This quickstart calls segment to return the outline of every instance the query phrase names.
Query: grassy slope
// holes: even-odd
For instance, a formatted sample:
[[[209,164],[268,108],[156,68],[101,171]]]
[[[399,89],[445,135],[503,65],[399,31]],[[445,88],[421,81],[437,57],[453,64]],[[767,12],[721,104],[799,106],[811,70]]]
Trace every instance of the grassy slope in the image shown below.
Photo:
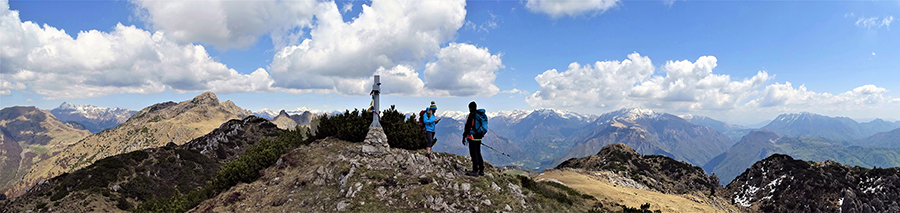
[[[702,203],[695,202],[682,196],[665,194],[661,193],[614,185],[607,180],[596,179],[586,175],[571,171],[560,170],[556,170],[542,173],[534,178],[538,180],[544,179],[544,181],[556,180],[564,184],[585,194],[591,195],[604,203],[616,203],[632,207],[637,207],[646,203],[651,203],[650,209],[655,210],[659,209],[663,212],[725,212],[715,207]],[[739,211],[735,208],[731,207],[732,210]],[[704,199],[695,197],[695,199]]]

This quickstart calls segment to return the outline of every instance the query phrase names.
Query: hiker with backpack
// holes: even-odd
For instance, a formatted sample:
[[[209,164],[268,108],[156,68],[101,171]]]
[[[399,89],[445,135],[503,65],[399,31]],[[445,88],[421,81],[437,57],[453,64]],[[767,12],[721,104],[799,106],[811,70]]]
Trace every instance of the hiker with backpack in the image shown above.
[[[435,142],[434,140],[435,130],[436,124],[442,119],[436,118],[435,114],[437,107],[434,101],[432,101],[430,106],[424,110],[425,113],[420,112],[421,123],[423,124],[423,129],[425,133],[426,143],[426,156],[431,159],[434,158],[431,152],[431,149]]]
[[[473,165],[472,166],[472,170],[466,173],[466,175],[473,176],[484,176],[484,164],[481,153],[480,148],[482,141],[482,139],[487,132],[488,119],[484,109],[477,109],[477,104],[473,101],[468,104],[469,114],[467,117],[463,131],[463,139],[462,141],[463,145],[468,145]]]

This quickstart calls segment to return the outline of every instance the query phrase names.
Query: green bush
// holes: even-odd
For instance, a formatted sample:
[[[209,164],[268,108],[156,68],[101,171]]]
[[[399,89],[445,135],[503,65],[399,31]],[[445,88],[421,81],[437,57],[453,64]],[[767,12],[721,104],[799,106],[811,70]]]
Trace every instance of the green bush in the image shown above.
[[[367,111],[360,112],[357,108],[353,111],[345,110],[345,113],[335,115],[330,117],[326,114],[317,117],[318,123],[316,130],[316,138],[321,139],[332,136],[342,140],[354,142],[363,142],[368,131],[368,128],[372,121],[372,113]]]
[[[353,111],[346,110],[344,114],[335,115],[330,117],[324,114],[317,117],[316,134],[316,138],[321,139],[328,137],[335,137],[339,139],[354,142],[362,142],[365,138],[372,121],[372,113],[367,111],[360,111],[356,109]],[[393,104],[389,109],[383,111],[379,121],[384,130],[387,137],[389,145],[394,148],[401,148],[410,150],[414,150],[424,148],[425,141],[424,137],[424,133],[420,128],[417,122],[417,117],[414,115],[408,118],[402,113],[396,110]]]
[[[388,139],[389,147],[413,150],[424,148],[425,144],[425,140],[424,133],[417,123],[417,115],[413,115],[408,118],[402,113],[397,111],[393,104],[390,109],[384,110],[380,118],[380,122]]]
[[[53,193],[53,194],[50,198],[51,201],[55,201],[59,200],[63,198],[69,194],[69,191],[64,190],[60,190],[55,193]]]
[[[622,207],[624,213],[661,213],[661,210],[652,210],[654,211],[649,210],[650,205],[649,203],[645,203],[640,206],[640,209],[635,208],[626,206],[625,205],[617,204],[615,205]]]

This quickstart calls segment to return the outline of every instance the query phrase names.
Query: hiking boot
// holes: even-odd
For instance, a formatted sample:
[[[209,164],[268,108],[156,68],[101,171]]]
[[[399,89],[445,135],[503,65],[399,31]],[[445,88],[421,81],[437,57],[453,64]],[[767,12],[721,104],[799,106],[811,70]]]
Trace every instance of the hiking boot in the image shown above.
[[[434,159],[434,157],[432,153],[428,152],[427,154],[426,152],[426,156],[430,159]]]
[[[484,176],[484,171],[478,171],[478,176]]]
[[[465,175],[470,176],[472,176],[477,177],[479,173],[476,171],[467,171],[465,174]]]

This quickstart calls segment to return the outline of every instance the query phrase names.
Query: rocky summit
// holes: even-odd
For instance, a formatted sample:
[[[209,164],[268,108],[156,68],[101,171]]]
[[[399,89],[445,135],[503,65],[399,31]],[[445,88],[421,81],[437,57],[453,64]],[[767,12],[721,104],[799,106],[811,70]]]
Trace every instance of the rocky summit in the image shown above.
[[[327,138],[296,149],[281,157],[275,165],[262,171],[262,175],[256,182],[239,184],[211,199],[204,201],[190,212],[279,212],[283,211],[320,212],[346,211],[353,212],[415,212],[426,211],[449,212],[534,212],[587,211],[592,202],[590,196],[583,196],[570,189],[574,194],[568,194],[564,189],[541,182],[536,183],[527,177],[500,173],[496,168],[486,164],[486,176],[474,177],[464,175],[466,168],[471,166],[469,158],[445,153],[436,153],[433,159],[426,157],[423,151],[411,151],[393,148],[381,148],[365,144],[353,143]]]
[[[879,168],[869,169],[856,166],[852,167],[832,161],[819,162],[798,160],[786,155],[775,154],[756,163],[736,178],[726,188],[725,194],[729,196],[735,204],[745,207],[754,212],[900,212],[900,168]]]

